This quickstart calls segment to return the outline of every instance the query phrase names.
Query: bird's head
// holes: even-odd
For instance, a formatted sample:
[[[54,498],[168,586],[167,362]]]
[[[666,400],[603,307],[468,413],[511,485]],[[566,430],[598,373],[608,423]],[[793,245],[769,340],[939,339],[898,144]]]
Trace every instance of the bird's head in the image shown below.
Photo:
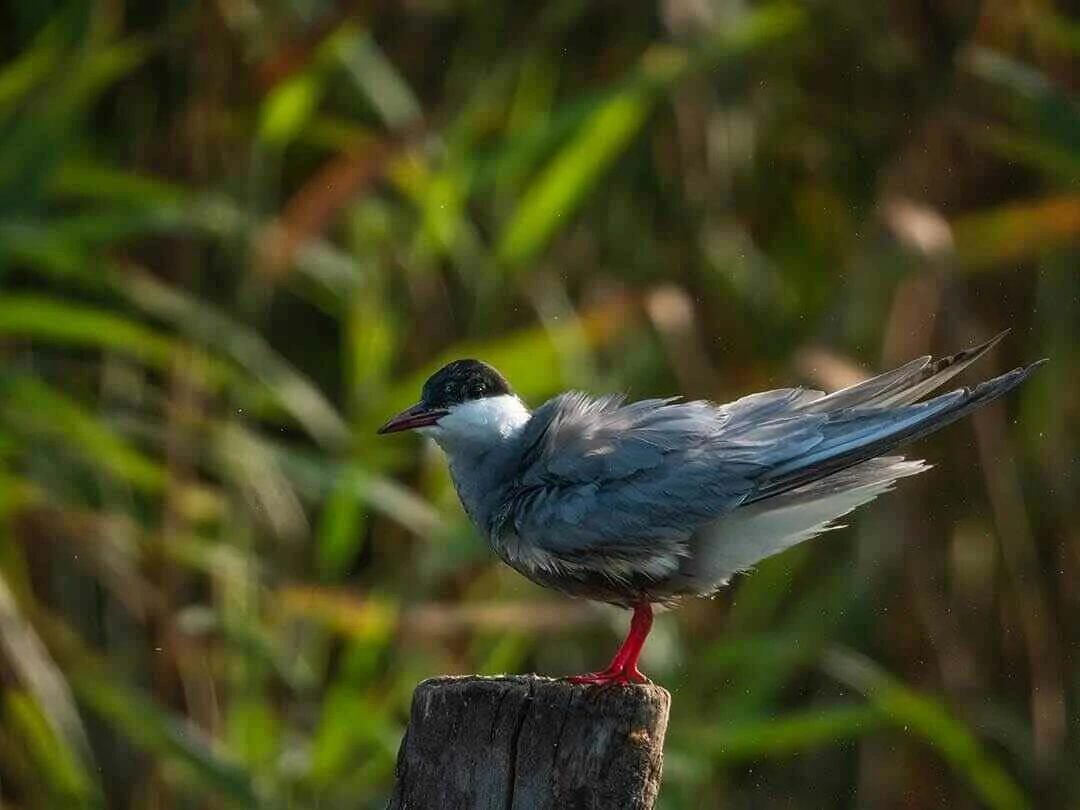
[[[412,430],[429,436],[448,452],[468,449],[483,450],[506,438],[529,420],[529,410],[515,394],[506,380],[495,368],[478,360],[462,359],[446,365],[427,380],[423,387],[420,401],[391,419],[378,430],[380,434]]]

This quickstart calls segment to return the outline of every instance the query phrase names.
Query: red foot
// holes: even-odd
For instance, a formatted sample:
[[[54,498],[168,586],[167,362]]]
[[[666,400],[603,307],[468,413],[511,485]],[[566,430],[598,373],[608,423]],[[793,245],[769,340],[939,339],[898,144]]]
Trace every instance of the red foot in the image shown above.
[[[638,657],[652,624],[652,606],[646,602],[635,606],[629,633],[626,640],[613,659],[607,669],[600,672],[568,677],[566,681],[576,684],[603,686],[610,685],[624,685],[632,683],[648,683],[648,678],[641,673],[637,666]]]
[[[648,678],[635,667],[615,672],[606,671],[566,677],[566,680],[572,684],[601,686],[614,685],[627,685],[633,683],[645,683],[649,682]]]

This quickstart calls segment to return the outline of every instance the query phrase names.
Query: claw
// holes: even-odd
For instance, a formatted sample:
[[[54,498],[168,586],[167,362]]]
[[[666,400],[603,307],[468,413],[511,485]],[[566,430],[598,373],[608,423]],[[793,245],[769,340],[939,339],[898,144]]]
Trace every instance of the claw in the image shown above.
[[[635,606],[631,628],[626,640],[613,659],[607,669],[603,671],[568,677],[567,681],[573,684],[599,686],[620,685],[648,683],[648,679],[636,666],[641,649],[652,623],[652,610],[648,602]]]
[[[649,683],[649,679],[635,667],[613,672],[607,671],[567,677],[566,680],[570,683],[578,685],[605,686]]]

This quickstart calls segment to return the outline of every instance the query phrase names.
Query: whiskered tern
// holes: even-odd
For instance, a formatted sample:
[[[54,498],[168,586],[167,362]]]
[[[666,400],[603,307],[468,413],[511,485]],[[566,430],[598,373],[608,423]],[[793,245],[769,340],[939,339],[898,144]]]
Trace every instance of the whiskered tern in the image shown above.
[[[420,402],[387,422],[379,433],[415,430],[433,439],[448,456],[451,476],[466,512],[502,560],[535,583],[573,595],[633,609],[628,637],[605,670],[569,679],[582,684],[645,682],[637,661],[652,624],[654,604],[671,604],[686,596],[708,595],[764,559],[835,526],[833,522],[890,489],[896,480],[928,469],[924,462],[887,454],[966,415],[1020,385],[1043,360],[967,388],[924,399],[988,351],[1003,335],[986,343],[943,359],[917,358],[899,368],[827,395],[815,390],[788,388],[749,395],[728,404],[665,398],[626,403],[621,396],[592,397],[580,392],[564,393],[530,411],[498,370],[470,358],[449,363],[425,382]]]

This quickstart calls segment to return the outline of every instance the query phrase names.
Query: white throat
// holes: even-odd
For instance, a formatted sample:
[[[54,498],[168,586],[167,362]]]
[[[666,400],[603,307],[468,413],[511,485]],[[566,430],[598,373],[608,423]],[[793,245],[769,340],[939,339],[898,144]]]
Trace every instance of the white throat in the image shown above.
[[[508,394],[469,401],[455,406],[435,425],[418,429],[422,434],[432,437],[447,454],[486,452],[519,431],[530,419],[531,413],[518,397]]]

